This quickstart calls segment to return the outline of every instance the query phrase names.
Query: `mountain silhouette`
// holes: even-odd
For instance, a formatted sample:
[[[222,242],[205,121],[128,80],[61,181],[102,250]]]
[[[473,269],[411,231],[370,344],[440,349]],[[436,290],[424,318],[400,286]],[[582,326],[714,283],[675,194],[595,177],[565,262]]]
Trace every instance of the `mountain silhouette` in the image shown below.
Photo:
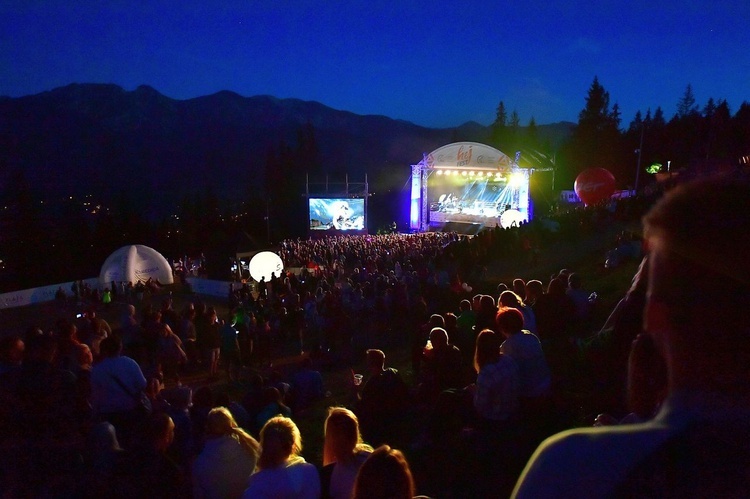
[[[460,139],[487,143],[491,128],[471,121],[455,128],[433,129],[382,116],[357,114],[331,108],[317,102],[261,96],[246,97],[227,91],[186,100],[174,100],[143,84],[131,92],[111,84],[72,84],[43,93],[16,98],[0,97],[0,182],[7,186],[13,174],[20,170],[42,199],[93,194],[96,199],[113,202],[124,194],[150,218],[157,219],[171,214],[182,198],[211,190],[222,200],[240,200],[249,193],[263,191],[267,158],[284,144],[295,148],[301,127],[312,127],[321,166],[315,175],[342,179],[345,174],[355,181],[362,181],[367,174],[372,190],[399,190],[409,181],[410,165],[419,161],[424,153]],[[537,126],[537,136],[555,146],[570,135],[571,123]]]

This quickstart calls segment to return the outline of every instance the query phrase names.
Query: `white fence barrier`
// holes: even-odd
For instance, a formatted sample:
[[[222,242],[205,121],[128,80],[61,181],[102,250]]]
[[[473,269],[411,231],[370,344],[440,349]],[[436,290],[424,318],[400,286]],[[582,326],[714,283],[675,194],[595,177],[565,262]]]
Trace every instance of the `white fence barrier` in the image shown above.
[[[55,300],[55,295],[58,289],[61,287],[67,296],[71,296],[72,292],[71,288],[74,281],[69,282],[0,294],[0,309],[10,308],[51,301]],[[83,280],[83,282],[89,285],[93,288],[99,288],[99,279],[95,277]]]

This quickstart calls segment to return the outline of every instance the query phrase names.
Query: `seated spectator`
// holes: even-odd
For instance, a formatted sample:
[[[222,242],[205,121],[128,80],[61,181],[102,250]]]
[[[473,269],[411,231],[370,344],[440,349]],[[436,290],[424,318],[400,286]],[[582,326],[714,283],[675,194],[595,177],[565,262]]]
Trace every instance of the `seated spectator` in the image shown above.
[[[566,295],[571,298],[575,308],[576,327],[579,331],[579,335],[585,335],[589,332],[588,330],[591,307],[589,300],[590,293],[582,289],[582,280],[580,274],[574,273],[568,274],[568,286],[566,290]]]
[[[77,327],[72,322],[62,319],[57,322],[58,344],[56,359],[56,364],[61,368],[69,370],[78,377],[81,371],[89,372],[92,369],[93,359],[92,353],[89,347],[78,340],[77,331]]]
[[[512,283],[512,291],[516,293],[520,298],[520,299],[525,301],[526,293],[526,287],[527,285],[522,278],[515,278]]]
[[[107,422],[102,422],[95,425],[91,430],[88,436],[84,453],[84,462],[87,479],[83,493],[84,497],[103,497],[110,494],[113,478],[116,474],[121,473],[121,469],[124,451],[119,444],[114,426]]]
[[[321,373],[313,369],[313,363],[311,357],[305,357],[301,363],[301,369],[293,376],[291,384],[292,407],[295,412],[309,408],[314,402],[324,396],[323,379]]]
[[[497,310],[494,298],[489,295],[481,295],[479,302],[479,308],[476,314],[476,320],[475,331],[481,331],[485,329],[489,329],[494,330],[495,326],[495,317]]]
[[[509,423],[516,419],[519,413],[519,386],[520,382],[518,365],[509,355],[505,355],[500,352],[501,341],[498,335],[491,330],[486,329],[481,332],[477,338],[475,353],[475,366],[477,377],[473,400],[475,409],[480,419],[480,425],[488,429],[497,430],[502,429],[504,423]]]
[[[511,307],[521,311],[523,318],[523,329],[524,329],[532,333],[536,333],[536,319],[533,310],[525,304],[519,295],[512,291],[504,291],[500,296],[498,301],[500,306],[505,307]]]
[[[750,181],[745,175],[716,176],[678,186],[665,195],[643,219],[649,254],[649,277],[644,324],[667,368],[667,395],[654,419],[640,424],[615,427],[577,428],[551,437],[540,445],[516,484],[515,497],[745,497],[750,486],[750,449],[747,444],[750,428],[750,330],[746,311],[750,308],[750,260],[744,256],[750,252],[750,213],[747,209]]]
[[[629,424],[645,422],[653,418],[657,413],[665,397],[667,385],[666,374],[666,367],[662,358],[657,350],[652,337],[646,334],[639,334],[633,342],[628,363],[628,407],[631,412],[619,420],[608,414],[599,414],[595,420],[594,426],[602,426],[618,424]]]
[[[207,420],[205,431],[206,439],[204,449],[193,463],[193,499],[214,498],[238,498],[242,496],[249,477],[254,471],[260,452],[260,447],[257,441],[238,426],[231,414],[224,406],[210,410]]]
[[[84,321],[83,319],[81,330],[81,338],[90,348],[94,358],[98,359],[100,352],[100,344],[102,340],[111,335],[112,331],[110,326],[107,321],[97,316],[96,308],[92,307],[86,311]]]
[[[251,476],[248,482],[248,486],[242,497],[246,499],[258,499],[283,497],[301,499],[316,499],[320,497],[320,480],[315,466],[305,461],[299,454],[302,449],[302,439],[298,428],[291,419],[282,416],[278,416],[269,420],[263,427],[260,433],[261,453],[257,466],[258,471]]]
[[[560,278],[554,278],[549,283],[547,293],[537,297],[534,309],[537,327],[537,333],[543,342],[548,341],[555,343],[564,342],[573,333],[572,329],[575,323],[575,307],[573,301],[566,294],[566,285]]]
[[[0,377],[0,401],[3,405],[0,409],[0,442],[4,450],[0,458],[0,488],[10,497],[41,497],[72,496],[75,484],[75,464],[80,457],[79,443],[89,421],[83,411],[85,400],[80,398],[75,376],[69,371],[55,367],[54,363],[57,341],[51,335],[37,335],[26,340],[26,356],[20,368],[11,370]]]
[[[428,322],[419,326],[414,332],[411,343],[412,353],[412,367],[415,377],[419,378],[423,357],[423,349],[428,338],[431,330],[436,327],[445,328],[445,322],[443,317],[438,314],[432,314],[429,318]]]
[[[231,399],[228,393],[224,392],[216,395],[215,405],[218,407],[223,407],[227,408],[239,427],[247,431],[251,431],[254,427],[254,422],[246,410],[243,405]]]
[[[525,297],[524,302],[533,309],[539,297],[544,294],[544,290],[543,283],[538,280],[531,280],[526,283],[525,293]]]
[[[357,475],[354,486],[353,499],[413,499],[415,494],[415,483],[408,463],[402,452],[387,445],[384,445],[374,450],[361,467]]]
[[[169,456],[168,451],[174,439],[175,424],[166,413],[157,413],[150,416],[138,438],[132,447],[127,448],[123,457],[123,464],[119,468],[121,474],[115,477],[110,495],[116,495],[122,497],[140,497],[171,498],[188,497],[190,488],[184,472]]]
[[[512,358],[518,366],[519,372],[519,382],[518,391],[522,406],[530,417],[529,411],[538,407],[538,403],[549,395],[551,384],[550,372],[539,339],[532,333],[523,329],[523,316],[516,308],[506,307],[500,307],[497,316],[498,329],[505,339],[500,348],[501,353]]]
[[[424,350],[425,376],[424,390],[427,396],[434,400],[442,390],[463,388],[465,386],[461,364],[461,353],[456,346],[449,343],[445,329],[437,327],[430,332],[430,343]]]
[[[325,436],[323,454],[323,467],[320,471],[322,499],[347,499],[351,497],[357,473],[364,462],[372,452],[372,447],[364,443],[360,434],[358,420],[354,413],[343,407],[329,408],[329,413],[324,426]]]
[[[23,357],[25,346],[24,341],[18,336],[12,335],[0,338],[0,376],[8,372],[20,369],[21,364]]]
[[[461,352],[465,365],[470,365],[473,354],[473,349],[475,342],[475,337],[474,328],[476,321],[476,315],[472,309],[471,301],[463,299],[459,305],[459,314],[456,321],[456,337],[453,342]]]

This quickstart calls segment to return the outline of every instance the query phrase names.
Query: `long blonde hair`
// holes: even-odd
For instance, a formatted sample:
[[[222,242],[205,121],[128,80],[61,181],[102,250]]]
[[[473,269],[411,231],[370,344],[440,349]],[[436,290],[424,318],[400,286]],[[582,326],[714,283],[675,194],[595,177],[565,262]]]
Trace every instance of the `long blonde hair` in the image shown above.
[[[358,418],[351,410],[341,407],[331,407],[325,422],[324,431],[325,436],[323,454],[323,466],[336,462],[346,462],[362,451],[372,452],[373,448],[363,442],[359,428]]]
[[[245,450],[252,454],[257,459],[260,454],[260,444],[250,435],[238,426],[230,411],[224,407],[215,407],[209,413],[206,422],[205,431],[208,438],[214,437],[218,437],[227,435],[239,442]]]
[[[261,469],[273,468],[279,466],[285,462],[291,457],[297,457],[302,449],[302,443],[300,431],[294,422],[289,418],[282,416],[276,416],[267,421],[260,432],[261,446],[261,453],[258,463],[258,468]]]

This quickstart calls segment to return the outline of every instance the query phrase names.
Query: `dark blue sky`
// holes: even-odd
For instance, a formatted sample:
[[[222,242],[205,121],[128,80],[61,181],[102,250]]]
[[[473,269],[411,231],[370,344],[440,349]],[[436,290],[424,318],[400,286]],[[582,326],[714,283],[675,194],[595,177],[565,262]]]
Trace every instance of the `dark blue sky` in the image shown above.
[[[244,96],[264,94],[318,101],[331,107],[361,114],[380,114],[432,127],[455,126],[470,120],[491,124],[498,101],[503,100],[509,111],[516,109],[524,126],[533,115],[538,124],[576,120],[594,75],[621,107],[624,127],[631,121],[636,111],[662,106],[668,120],[675,112],[677,103],[689,82],[701,108],[710,97],[727,100],[733,113],[750,95],[750,2],[746,0],[689,1],[574,1],[529,0],[524,2],[432,0],[372,1],[322,1],[249,0],[228,2],[136,0],[4,0],[0,2],[0,95],[17,96],[37,93],[74,82],[116,83],[129,91],[144,83],[173,98],[185,99],[229,89]]]

